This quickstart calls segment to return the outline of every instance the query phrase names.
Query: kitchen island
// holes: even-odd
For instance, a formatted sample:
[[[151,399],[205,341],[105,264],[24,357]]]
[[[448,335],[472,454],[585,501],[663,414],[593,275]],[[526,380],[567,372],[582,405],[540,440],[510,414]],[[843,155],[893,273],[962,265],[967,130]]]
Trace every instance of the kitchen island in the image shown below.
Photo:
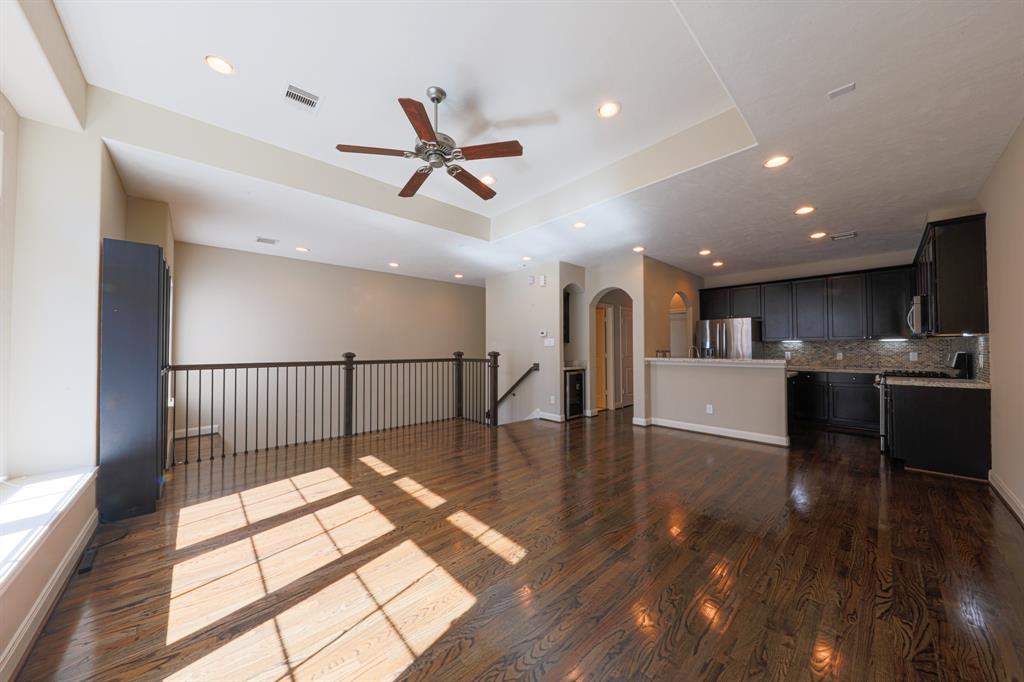
[[[788,447],[786,362],[782,360],[747,359],[645,358],[650,399],[648,423],[655,425]]]

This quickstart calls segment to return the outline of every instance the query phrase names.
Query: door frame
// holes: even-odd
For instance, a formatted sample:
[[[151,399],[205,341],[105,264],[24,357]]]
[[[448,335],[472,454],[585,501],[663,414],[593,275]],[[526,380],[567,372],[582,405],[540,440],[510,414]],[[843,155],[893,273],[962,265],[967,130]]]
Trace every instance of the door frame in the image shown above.
[[[621,342],[624,330],[629,339],[632,350],[628,367],[633,378],[628,403],[623,388],[625,382],[620,380],[621,385],[616,386],[617,392],[616,409],[634,405],[635,384],[634,367],[633,359],[637,350],[635,346],[634,327],[635,321],[633,317],[634,310],[633,306],[619,305],[618,330],[616,353],[616,359],[619,365],[620,378],[626,376],[627,365]],[[623,311],[629,309],[629,327],[625,330]]]
[[[615,379],[614,374],[614,362],[615,356],[613,343],[614,339],[614,305],[605,303],[597,303],[595,307],[595,328],[597,324],[596,308],[604,309],[604,330],[596,329],[597,334],[604,333],[604,342],[605,354],[604,363],[605,367],[604,378],[604,407],[600,408],[595,404],[593,409],[595,413],[601,410],[615,409],[616,405],[613,399]],[[600,387],[595,380],[595,389],[599,389]],[[596,362],[601,362],[601,358],[596,358]]]

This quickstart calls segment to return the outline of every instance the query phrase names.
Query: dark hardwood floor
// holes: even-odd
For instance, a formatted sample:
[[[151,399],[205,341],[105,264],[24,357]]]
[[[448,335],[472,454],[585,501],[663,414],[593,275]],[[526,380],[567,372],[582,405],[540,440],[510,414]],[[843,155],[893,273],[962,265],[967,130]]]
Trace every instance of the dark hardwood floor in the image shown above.
[[[811,679],[876,680],[1024,680],[1024,530],[989,489],[977,483],[890,469],[870,437],[814,432],[797,434],[790,450],[664,429],[631,427],[627,410],[562,425],[536,420],[492,430],[472,423],[448,422],[176,467],[158,513],[132,520],[128,537],[101,549],[92,573],[72,578],[18,679],[180,680],[428,679],[663,680]]]

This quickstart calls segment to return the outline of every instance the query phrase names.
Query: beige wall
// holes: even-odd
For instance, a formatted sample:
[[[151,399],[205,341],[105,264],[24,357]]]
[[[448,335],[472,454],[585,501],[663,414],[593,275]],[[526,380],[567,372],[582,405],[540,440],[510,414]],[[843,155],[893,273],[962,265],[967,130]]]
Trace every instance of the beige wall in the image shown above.
[[[22,119],[19,133],[17,198],[11,316],[11,397],[10,410],[9,473],[12,477],[96,464],[98,293],[103,142],[98,138]],[[60,414],[60,428],[53,428],[52,414]]]
[[[473,287],[179,242],[175,245],[176,277],[174,288],[174,363],[257,362],[336,359],[349,350],[362,359],[445,357],[460,349],[469,356],[481,357],[484,352],[484,290]]]
[[[174,237],[169,206],[164,202],[150,200],[133,197],[128,197],[126,211],[126,239],[137,242],[157,245],[163,248],[164,256],[173,277],[174,269]]]
[[[649,362],[650,411],[653,424],[779,445],[788,445],[787,405],[785,369],[784,364],[764,368],[714,365],[707,362],[699,366],[687,364],[685,360]],[[706,414],[706,404],[713,405],[714,414]]]
[[[99,222],[102,238],[126,239],[126,204],[127,200],[121,180],[105,145],[101,149],[101,180],[100,215]]]
[[[644,258],[634,253],[587,269],[587,285],[585,297],[588,302],[588,318],[589,338],[593,339],[596,332],[594,311],[598,302],[611,290],[620,289],[628,295],[633,302],[634,392],[634,419],[643,419],[646,415],[645,398],[646,400],[644,362],[643,358],[644,338],[643,306],[639,302],[644,301]],[[593,382],[588,382],[587,393],[587,410],[593,410],[595,403],[595,388]],[[596,358],[590,357],[588,367],[592,368]],[[616,380],[615,396],[619,393]],[[593,344],[589,353],[593,356]]]
[[[0,168],[0,263],[0,478],[5,477],[9,435],[11,313],[15,232],[15,212],[16,206],[19,117],[6,98],[0,93],[0,145],[2,149],[2,164]]]
[[[699,290],[703,285],[703,278],[649,257],[644,257],[645,325],[645,357],[654,357],[657,350],[667,350],[671,348],[670,329],[670,318],[672,297],[676,292],[681,293],[685,297],[691,317],[691,321],[699,319]]]
[[[562,354],[560,305],[559,262],[532,263],[530,267],[486,279],[486,336],[488,349],[500,352],[498,392],[500,396],[534,361],[541,364],[540,372],[530,376],[499,409],[499,422],[504,423],[530,418],[540,413],[557,419],[561,412],[559,403]],[[545,330],[555,341],[554,346],[545,346],[540,330]],[[539,276],[545,277],[545,286],[540,286]],[[534,284],[529,284],[529,276],[534,276]]]
[[[1021,261],[1024,256],[1024,123],[1016,132],[978,196],[978,202],[987,213],[986,223],[992,400],[992,441],[993,451],[992,482],[1024,521],[1024,388],[1024,306],[1021,301],[1024,293],[1024,272],[1021,268]]]

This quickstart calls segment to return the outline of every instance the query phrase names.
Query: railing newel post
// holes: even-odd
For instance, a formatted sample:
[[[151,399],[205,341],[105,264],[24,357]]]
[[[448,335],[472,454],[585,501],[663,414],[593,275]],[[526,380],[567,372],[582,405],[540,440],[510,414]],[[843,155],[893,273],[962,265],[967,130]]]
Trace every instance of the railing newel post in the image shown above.
[[[487,353],[489,358],[488,369],[488,394],[489,416],[489,424],[492,426],[498,426],[498,361],[499,353],[496,351],[491,351]]]
[[[353,436],[353,421],[354,393],[353,389],[354,381],[354,364],[355,354],[351,352],[347,352],[343,354],[344,362],[344,399],[343,412],[344,416],[343,425],[343,436]]]
[[[455,359],[454,364],[454,388],[455,418],[462,419],[464,415],[463,396],[463,363],[464,351],[457,351],[453,354]]]

